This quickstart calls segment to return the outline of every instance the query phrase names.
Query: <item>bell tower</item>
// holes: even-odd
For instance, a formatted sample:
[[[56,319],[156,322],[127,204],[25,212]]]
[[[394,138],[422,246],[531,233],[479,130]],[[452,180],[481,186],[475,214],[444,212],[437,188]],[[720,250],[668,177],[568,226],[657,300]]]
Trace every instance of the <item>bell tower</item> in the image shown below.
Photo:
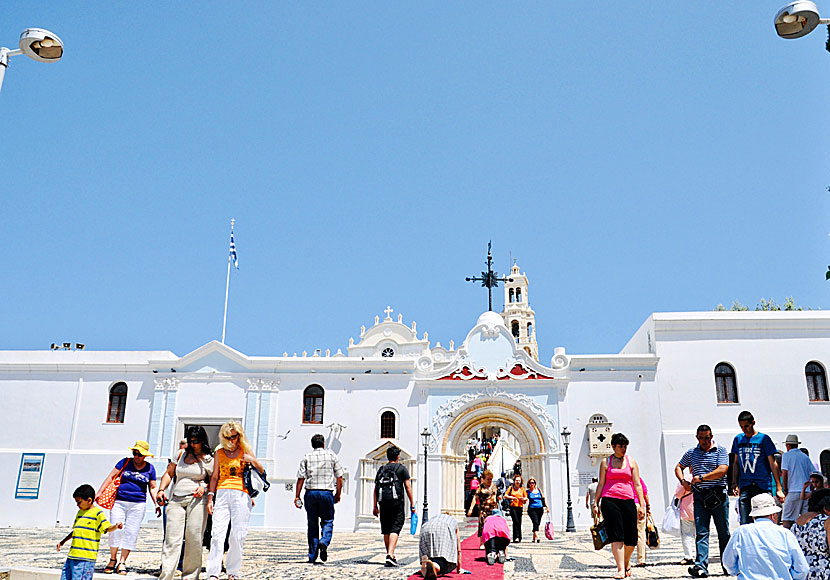
[[[505,288],[504,309],[501,314],[507,327],[516,341],[518,346],[524,350],[538,362],[538,346],[536,341],[535,324],[535,313],[530,307],[528,297],[528,280],[525,274],[521,272],[519,267],[514,260],[509,276],[510,281],[505,282]]]

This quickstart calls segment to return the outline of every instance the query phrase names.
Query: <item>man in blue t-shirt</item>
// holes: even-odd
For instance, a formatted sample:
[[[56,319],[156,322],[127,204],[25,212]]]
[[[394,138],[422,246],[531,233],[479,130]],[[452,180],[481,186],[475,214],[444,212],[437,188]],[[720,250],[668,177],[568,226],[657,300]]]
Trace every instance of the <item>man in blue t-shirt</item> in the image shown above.
[[[752,497],[764,493],[771,493],[771,475],[775,485],[775,494],[781,503],[785,498],[782,488],[779,466],[774,459],[776,448],[770,437],[755,430],[755,419],[750,411],[742,411],[737,418],[742,434],[736,436],[733,441],[731,452],[734,455],[732,493],[739,496],[738,504],[741,524],[752,523],[750,515]]]

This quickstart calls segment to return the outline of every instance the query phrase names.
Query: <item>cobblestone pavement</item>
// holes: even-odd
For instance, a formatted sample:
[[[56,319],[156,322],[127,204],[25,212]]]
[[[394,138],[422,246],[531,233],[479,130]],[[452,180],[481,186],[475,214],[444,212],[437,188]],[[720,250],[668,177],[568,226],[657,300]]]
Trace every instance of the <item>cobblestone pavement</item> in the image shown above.
[[[305,533],[251,530],[246,541],[242,573],[244,579],[339,579],[343,578],[380,579],[403,579],[417,571],[418,536],[402,535],[397,552],[400,568],[384,568],[385,549],[379,532],[335,532],[327,564],[307,564]],[[525,542],[511,546],[508,553],[516,559],[504,565],[505,579],[578,579],[611,578],[616,570],[610,550],[594,551],[589,532],[558,533],[553,541],[544,540],[536,545],[526,541],[531,535],[529,529],[524,531]],[[67,533],[68,529],[22,529],[2,528],[0,532],[0,569],[15,566],[31,566],[49,568],[61,568],[66,556],[66,546],[60,554],[56,550],[56,543]],[[683,556],[679,539],[663,535],[660,549],[647,551],[648,567],[634,568],[633,577],[647,579],[672,579],[689,578],[685,567],[678,564]],[[141,531],[137,548],[128,559],[129,572],[146,577],[159,567],[162,534],[160,528],[146,527]],[[717,542],[713,532],[714,562],[710,564],[710,573],[721,574],[717,556]],[[109,557],[105,539],[98,560],[98,571],[102,570]],[[475,532],[474,526],[469,522],[461,527],[466,537]]]

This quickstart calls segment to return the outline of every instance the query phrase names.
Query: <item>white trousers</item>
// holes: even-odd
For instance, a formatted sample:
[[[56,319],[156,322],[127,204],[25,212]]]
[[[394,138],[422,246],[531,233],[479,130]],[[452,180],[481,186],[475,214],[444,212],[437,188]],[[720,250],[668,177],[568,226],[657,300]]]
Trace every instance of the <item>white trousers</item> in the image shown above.
[[[685,558],[694,560],[696,557],[696,528],[694,520],[680,520],[680,527],[681,537],[684,555]]]
[[[224,549],[224,544],[229,522],[231,526],[231,532],[229,540],[229,548],[225,562],[226,571],[228,576],[238,576],[241,568],[243,546],[247,535],[249,521],[252,504],[250,496],[246,492],[235,490],[221,489],[216,492],[213,515],[211,546],[206,569],[208,577],[214,576],[219,577]]]
[[[202,563],[202,539],[206,521],[206,495],[199,498],[189,496],[173,496],[166,508],[167,522],[164,546],[162,554],[162,572],[158,579],[163,580],[173,580],[179,559],[183,540],[185,547],[182,574],[182,580],[196,580],[201,571]]]
[[[143,519],[146,507],[146,502],[141,502],[115,501],[113,507],[110,511],[110,516],[109,520],[111,524],[123,523],[124,526],[122,530],[117,529],[108,534],[109,544],[110,548],[120,548],[131,551],[135,549],[139,530]]]

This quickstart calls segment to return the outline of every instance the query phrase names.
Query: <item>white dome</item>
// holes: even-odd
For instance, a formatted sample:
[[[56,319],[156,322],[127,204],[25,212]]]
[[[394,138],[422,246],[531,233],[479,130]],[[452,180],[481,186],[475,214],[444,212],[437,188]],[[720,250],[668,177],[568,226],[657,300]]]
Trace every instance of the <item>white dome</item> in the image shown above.
[[[487,311],[480,316],[477,321],[477,325],[482,324],[489,324],[489,325],[505,327],[506,328],[504,321],[501,315],[495,312],[491,311]]]

